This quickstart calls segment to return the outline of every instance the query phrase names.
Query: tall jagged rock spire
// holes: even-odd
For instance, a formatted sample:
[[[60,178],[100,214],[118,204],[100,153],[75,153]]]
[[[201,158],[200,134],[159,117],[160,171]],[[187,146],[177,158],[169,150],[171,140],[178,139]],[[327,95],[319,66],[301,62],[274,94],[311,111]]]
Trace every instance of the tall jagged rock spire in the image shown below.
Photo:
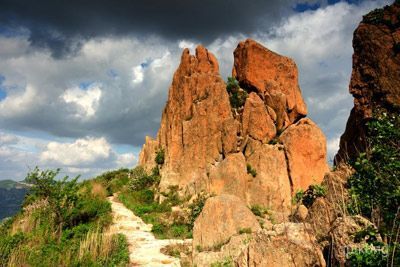
[[[192,194],[204,191],[211,193],[236,195],[250,205],[260,205],[268,207],[277,213],[278,220],[285,220],[289,214],[292,194],[299,189],[305,189],[311,184],[320,182],[328,168],[326,160],[326,141],[322,132],[310,119],[306,118],[307,110],[298,85],[297,69],[293,60],[279,55],[269,50],[252,40],[247,40],[238,45],[234,53],[234,62],[233,75],[239,82],[240,88],[236,88],[234,93],[227,91],[227,87],[220,75],[217,61],[213,55],[202,46],[198,46],[195,55],[191,55],[186,48],[183,52],[180,65],[174,75],[166,106],[162,115],[161,124],[156,141],[148,137],[140,155],[140,164],[149,170],[155,166],[155,152],[161,149],[165,150],[165,161],[160,170],[161,175],[160,190],[165,192],[171,186],[178,186],[183,193]],[[233,94],[240,95],[243,101],[232,101]]]

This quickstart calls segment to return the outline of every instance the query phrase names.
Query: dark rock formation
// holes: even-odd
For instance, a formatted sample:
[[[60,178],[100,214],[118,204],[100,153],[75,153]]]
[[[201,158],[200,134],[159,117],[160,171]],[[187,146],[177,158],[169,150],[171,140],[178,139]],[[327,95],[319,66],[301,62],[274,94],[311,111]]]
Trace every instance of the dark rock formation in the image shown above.
[[[343,161],[356,158],[359,153],[365,151],[367,145],[366,140],[366,128],[365,124],[372,116],[374,111],[378,108],[384,108],[389,111],[398,113],[400,110],[400,4],[397,0],[393,5],[381,9],[377,9],[364,16],[362,21],[354,33],[353,44],[354,51],[353,58],[353,70],[349,87],[350,92],[354,98],[354,105],[347,123],[345,131],[340,140],[340,149],[335,158],[335,163],[338,164]]]

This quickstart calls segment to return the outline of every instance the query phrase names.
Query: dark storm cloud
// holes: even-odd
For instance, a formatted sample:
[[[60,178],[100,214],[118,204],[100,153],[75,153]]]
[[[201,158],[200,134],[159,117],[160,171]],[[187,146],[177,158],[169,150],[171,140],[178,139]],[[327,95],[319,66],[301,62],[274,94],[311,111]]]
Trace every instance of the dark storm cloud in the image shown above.
[[[47,47],[51,49],[54,56],[58,57],[64,54],[73,52],[79,49],[81,41],[95,37],[102,37],[111,35],[148,34],[155,34],[169,39],[184,38],[195,39],[206,43],[211,40],[226,34],[240,33],[250,33],[266,23],[273,24],[285,15],[291,12],[298,2],[317,2],[319,1],[293,0],[252,0],[248,1],[236,0],[228,0],[224,1],[216,0],[122,0],[117,1],[97,0],[74,0],[66,1],[44,0],[33,1],[29,0],[0,0],[0,22],[3,27],[23,27],[29,29],[31,45],[41,47]]]

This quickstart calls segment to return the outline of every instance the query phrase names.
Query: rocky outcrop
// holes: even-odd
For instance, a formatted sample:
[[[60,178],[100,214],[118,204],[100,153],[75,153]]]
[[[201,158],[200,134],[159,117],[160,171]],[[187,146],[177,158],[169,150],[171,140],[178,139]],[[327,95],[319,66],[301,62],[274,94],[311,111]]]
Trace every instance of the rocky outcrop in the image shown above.
[[[216,247],[221,246],[229,241],[230,237],[244,230],[248,231],[257,231],[261,228],[255,216],[238,197],[230,195],[220,195],[208,199],[201,213],[194,223],[193,234],[193,247],[199,250],[212,250]]]
[[[321,181],[327,168],[325,138],[317,126],[305,117],[307,110],[298,85],[297,69],[293,60],[270,51],[251,39],[237,45],[234,62],[233,75],[237,80],[227,86],[219,75],[218,64],[214,56],[202,46],[197,47],[195,55],[190,55],[186,48],[183,52],[180,65],[175,73],[169,92],[167,103],[162,115],[161,124],[156,140],[147,138],[140,156],[140,163],[147,171],[155,167],[154,158],[157,150],[164,150],[165,154],[164,164],[159,165],[161,174],[160,191],[166,191],[173,186],[178,186],[181,193],[191,195],[203,191],[216,194],[232,194],[238,196],[248,205],[259,205],[264,206],[277,213],[280,221],[285,221],[290,213],[291,197],[296,190]]]
[[[353,174],[353,170],[349,166],[342,164],[335,170],[326,174],[321,184],[326,190],[326,195],[321,198],[317,198],[308,209],[308,214],[306,220],[312,227],[315,235],[319,240],[329,240],[329,233],[333,223],[338,217],[345,216],[348,214],[347,207],[347,203],[349,196],[347,185],[347,179]]]
[[[366,147],[366,129],[365,124],[372,116],[374,111],[378,108],[384,108],[390,111],[399,113],[400,109],[400,10],[400,4],[397,0],[393,5],[380,9],[375,10],[365,16],[360,24],[354,33],[353,44],[354,51],[353,58],[353,70],[349,87],[350,92],[354,98],[354,105],[347,123],[345,131],[340,140],[340,149],[335,158],[335,163],[337,164],[343,161],[356,158],[359,153],[365,151]]]
[[[219,68],[215,57],[204,48],[200,46],[196,49],[196,56],[190,55],[188,48],[183,51],[180,65],[175,73],[169,93],[167,104],[163,112],[160,129],[157,137],[160,147],[165,148],[165,164],[161,170],[162,178],[160,185],[162,190],[171,185],[176,185],[188,189],[193,193],[205,188],[205,183],[207,179],[207,167],[221,160],[223,128],[224,122],[232,117],[226,86],[219,74]]]
[[[219,165],[215,166],[211,166],[209,177],[210,177],[210,190],[213,193],[218,195],[223,193],[228,194],[236,195],[242,199],[246,199],[246,195],[248,184],[248,180],[251,180],[251,176],[247,173],[246,166],[246,159],[242,153],[234,153],[228,155]]]

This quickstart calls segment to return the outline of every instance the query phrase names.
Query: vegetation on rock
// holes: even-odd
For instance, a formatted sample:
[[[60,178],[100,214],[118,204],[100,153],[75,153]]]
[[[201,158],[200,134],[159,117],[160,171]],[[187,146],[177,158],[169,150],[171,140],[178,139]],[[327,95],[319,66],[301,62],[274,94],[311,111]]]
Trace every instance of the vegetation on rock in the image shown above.
[[[229,95],[229,97],[230,103],[233,108],[238,108],[244,106],[245,103],[248,96],[248,93],[244,90],[240,88],[239,83],[234,77],[228,77],[227,86],[226,88]]]
[[[160,165],[164,164],[165,158],[165,153],[164,149],[161,149],[156,152],[155,162]]]
[[[323,197],[326,195],[327,191],[326,187],[324,185],[314,184],[309,186],[309,187],[305,192],[301,189],[297,191],[296,192],[293,198],[293,203],[297,204],[300,203],[307,207],[310,207],[318,197]]]
[[[252,177],[256,177],[257,175],[257,171],[253,168],[251,168],[253,167],[249,164],[246,165],[247,171],[247,173],[252,175]]]

